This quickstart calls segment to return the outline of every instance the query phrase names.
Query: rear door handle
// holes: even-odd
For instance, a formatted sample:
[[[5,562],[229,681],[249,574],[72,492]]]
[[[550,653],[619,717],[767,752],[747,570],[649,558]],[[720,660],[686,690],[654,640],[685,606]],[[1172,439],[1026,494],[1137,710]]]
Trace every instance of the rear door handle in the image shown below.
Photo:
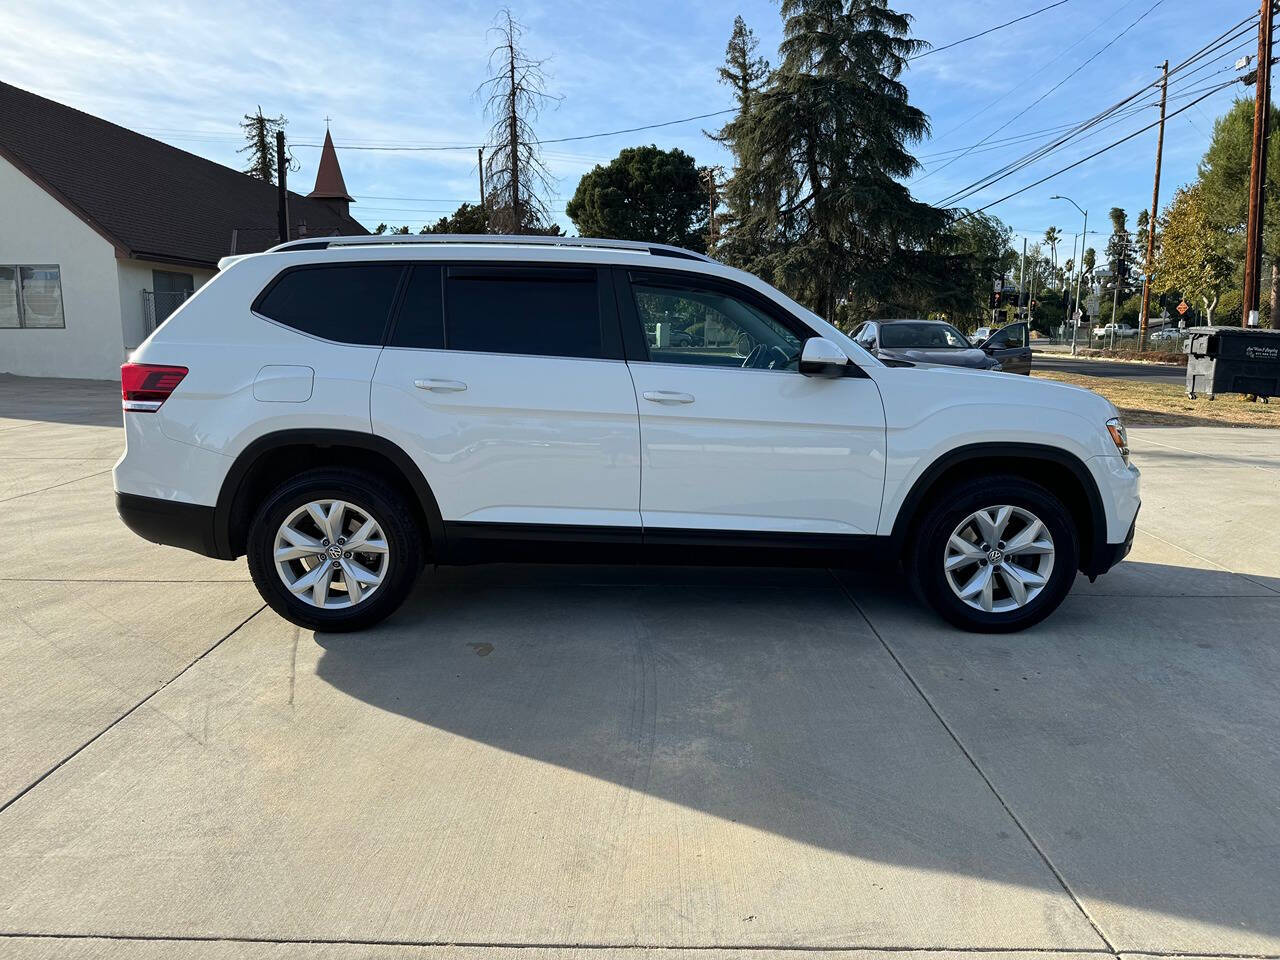
[[[428,378],[413,380],[415,388],[437,392],[459,392],[467,390],[467,384],[463,381]]]
[[[684,404],[693,403],[695,399],[692,394],[672,391],[645,391],[642,395],[644,399],[653,402],[667,404]]]

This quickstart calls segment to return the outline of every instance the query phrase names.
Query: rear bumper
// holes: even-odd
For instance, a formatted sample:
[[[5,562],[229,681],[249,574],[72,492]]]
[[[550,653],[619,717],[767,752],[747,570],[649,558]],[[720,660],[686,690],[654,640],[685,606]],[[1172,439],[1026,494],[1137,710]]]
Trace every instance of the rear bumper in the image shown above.
[[[148,541],[181,548],[207,556],[217,558],[214,533],[214,507],[187,503],[116,492],[117,510],[124,524],[132,531]]]

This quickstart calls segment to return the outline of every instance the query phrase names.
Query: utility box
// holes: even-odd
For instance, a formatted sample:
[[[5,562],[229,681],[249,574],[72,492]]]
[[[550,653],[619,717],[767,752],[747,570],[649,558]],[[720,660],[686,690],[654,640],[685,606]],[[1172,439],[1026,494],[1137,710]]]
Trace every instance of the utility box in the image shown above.
[[[1188,396],[1193,399],[1200,393],[1212,399],[1218,393],[1251,394],[1263,399],[1280,395],[1280,331],[1229,326],[1189,327],[1184,349],[1187,354],[1186,388]]]

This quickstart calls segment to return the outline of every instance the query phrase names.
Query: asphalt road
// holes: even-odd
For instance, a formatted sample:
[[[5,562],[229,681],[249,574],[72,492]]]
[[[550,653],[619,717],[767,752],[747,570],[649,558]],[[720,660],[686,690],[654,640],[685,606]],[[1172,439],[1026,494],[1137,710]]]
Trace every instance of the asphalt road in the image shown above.
[[[1064,356],[1048,356],[1038,353],[1033,357],[1032,370],[1048,370],[1090,376],[1150,380],[1180,384],[1185,384],[1185,368],[1172,364],[1131,363]]]
[[[0,956],[7,960],[815,960],[1069,960],[1280,959],[1280,644],[1280,512],[1274,510],[1280,431],[1190,427],[1130,430],[1145,489],[1132,556],[1094,584],[1081,577],[1059,611],[1035,629],[1009,637],[952,630],[905,592],[895,571],[496,565],[426,571],[406,608],[366,633],[328,636],[294,628],[263,607],[242,562],[226,563],[140,541],[116,518],[109,471],[123,444],[118,385],[0,378],[0,561]]]

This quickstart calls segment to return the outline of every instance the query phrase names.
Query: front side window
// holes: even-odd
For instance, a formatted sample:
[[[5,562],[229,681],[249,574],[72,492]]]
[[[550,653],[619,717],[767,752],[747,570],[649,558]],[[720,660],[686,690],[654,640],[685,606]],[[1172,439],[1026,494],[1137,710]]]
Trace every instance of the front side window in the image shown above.
[[[880,347],[888,349],[965,349],[971,346],[967,339],[955,328],[946,323],[920,321],[915,322],[885,323],[881,332]]]
[[[639,318],[644,327],[650,361],[754,369],[797,370],[802,338],[755,306],[718,289],[634,282],[632,286]]]
[[[65,328],[60,279],[60,268],[56,265],[2,265],[0,269],[0,328]]]
[[[362,345],[377,345],[381,342],[403,268],[395,264],[346,264],[296,268],[281,275],[258,300],[254,309],[264,316],[305,333],[333,341]]]
[[[608,355],[604,343],[596,272],[594,268],[491,267],[449,267],[445,281],[444,345],[450,350],[579,358],[602,358]]]
[[[1021,348],[1027,346],[1027,327],[1022,324],[1015,324],[999,331],[990,339],[989,346],[1002,349],[1013,348]]]

